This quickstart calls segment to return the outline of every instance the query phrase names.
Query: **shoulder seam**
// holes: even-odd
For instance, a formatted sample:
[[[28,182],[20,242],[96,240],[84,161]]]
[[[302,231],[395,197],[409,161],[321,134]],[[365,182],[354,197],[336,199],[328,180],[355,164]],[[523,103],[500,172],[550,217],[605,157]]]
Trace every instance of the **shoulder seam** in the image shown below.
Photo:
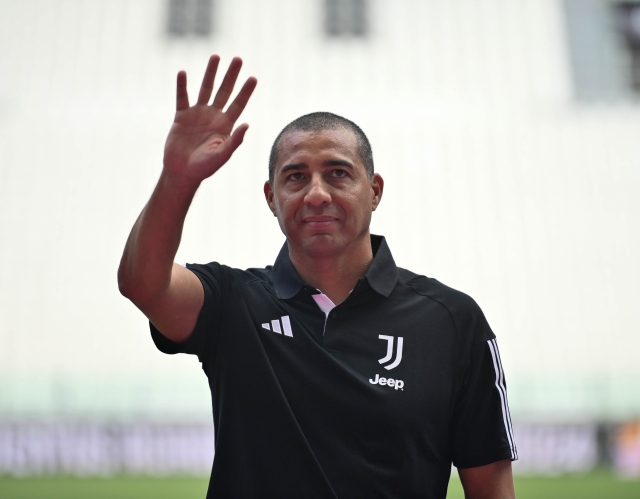
[[[421,296],[424,296],[437,303],[443,307],[449,314],[459,339],[460,337],[460,331],[459,331],[455,320],[453,314],[448,306],[447,306],[439,300],[436,299],[431,295],[418,292],[411,284],[414,281],[422,278],[429,279],[425,276],[420,275],[404,283],[408,286],[413,290],[413,292]]]

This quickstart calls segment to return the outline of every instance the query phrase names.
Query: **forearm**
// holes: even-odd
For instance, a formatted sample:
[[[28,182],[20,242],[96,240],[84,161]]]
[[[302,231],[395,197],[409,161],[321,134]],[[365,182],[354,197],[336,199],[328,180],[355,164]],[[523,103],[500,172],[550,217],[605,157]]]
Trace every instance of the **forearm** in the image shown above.
[[[118,282],[121,293],[138,305],[153,299],[167,290],[171,281],[173,262],[180,243],[185,219],[198,185],[192,181],[185,181],[180,177],[163,171],[150,199],[135,223],[126,244],[118,272]]]

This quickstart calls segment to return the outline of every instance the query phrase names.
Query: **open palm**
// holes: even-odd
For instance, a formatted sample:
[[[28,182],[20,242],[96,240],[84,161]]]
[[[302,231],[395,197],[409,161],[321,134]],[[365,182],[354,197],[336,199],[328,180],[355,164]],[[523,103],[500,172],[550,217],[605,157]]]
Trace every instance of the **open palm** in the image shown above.
[[[182,70],[177,76],[176,116],[165,145],[164,158],[164,168],[169,172],[183,176],[187,180],[199,182],[210,176],[226,163],[232,154],[242,142],[245,133],[248,128],[247,124],[241,125],[232,132],[235,123],[244,109],[257,83],[254,77],[249,77],[227,110],[223,111],[233,91],[242,63],[240,58],[233,59],[212,104],[208,104],[212,94],[214,82],[220,58],[215,55],[210,58],[200,90],[197,103],[190,107],[186,84],[186,73]]]

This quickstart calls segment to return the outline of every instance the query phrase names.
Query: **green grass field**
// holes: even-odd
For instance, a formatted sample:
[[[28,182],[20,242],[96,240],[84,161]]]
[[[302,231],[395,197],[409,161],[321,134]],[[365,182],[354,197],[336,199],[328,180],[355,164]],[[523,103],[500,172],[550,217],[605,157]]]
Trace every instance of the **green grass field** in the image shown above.
[[[70,478],[64,477],[19,479],[5,477],[0,479],[0,498],[5,499],[140,499],[152,498],[157,499],[204,499],[208,480],[197,478],[150,478],[144,477],[98,478]],[[640,480],[621,480],[607,472],[598,472],[586,475],[566,476],[551,478],[516,478],[517,499],[640,499]],[[460,499],[464,497],[458,477],[453,477],[450,484],[448,498]]]

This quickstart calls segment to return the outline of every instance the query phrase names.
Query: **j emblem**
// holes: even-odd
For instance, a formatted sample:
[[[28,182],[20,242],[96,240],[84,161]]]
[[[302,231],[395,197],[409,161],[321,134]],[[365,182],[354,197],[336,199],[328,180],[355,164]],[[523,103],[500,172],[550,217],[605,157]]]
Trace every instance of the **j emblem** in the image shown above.
[[[387,352],[385,358],[379,359],[379,363],[383,364],[391,360],[393,353],[394,337],[385,335],[379,335],[379,338],[387,341]],[[403,337],[398,337],[397,346],[396,357],[394,361],[390,364],[384,367],[388,370],[393,369],[399,365],[402,359],[403,343]]]
[[[397,390],[403,390],[405,381],[392,378],[385,378],[376,373],[375,378],[368,380],[372,384],[376,384],[382,386],[388,386]],[[383,335],[379,335],[379,338],[387,341],[387,351],[385,356],[377,361],[381,364],[388,363],[393,357],[395,339],[393,336]],[[398,337],[395,359],[389,364],[385,366],[385,369],[390,370],[398,366],[402,362],[403,342],[403,337]]]

